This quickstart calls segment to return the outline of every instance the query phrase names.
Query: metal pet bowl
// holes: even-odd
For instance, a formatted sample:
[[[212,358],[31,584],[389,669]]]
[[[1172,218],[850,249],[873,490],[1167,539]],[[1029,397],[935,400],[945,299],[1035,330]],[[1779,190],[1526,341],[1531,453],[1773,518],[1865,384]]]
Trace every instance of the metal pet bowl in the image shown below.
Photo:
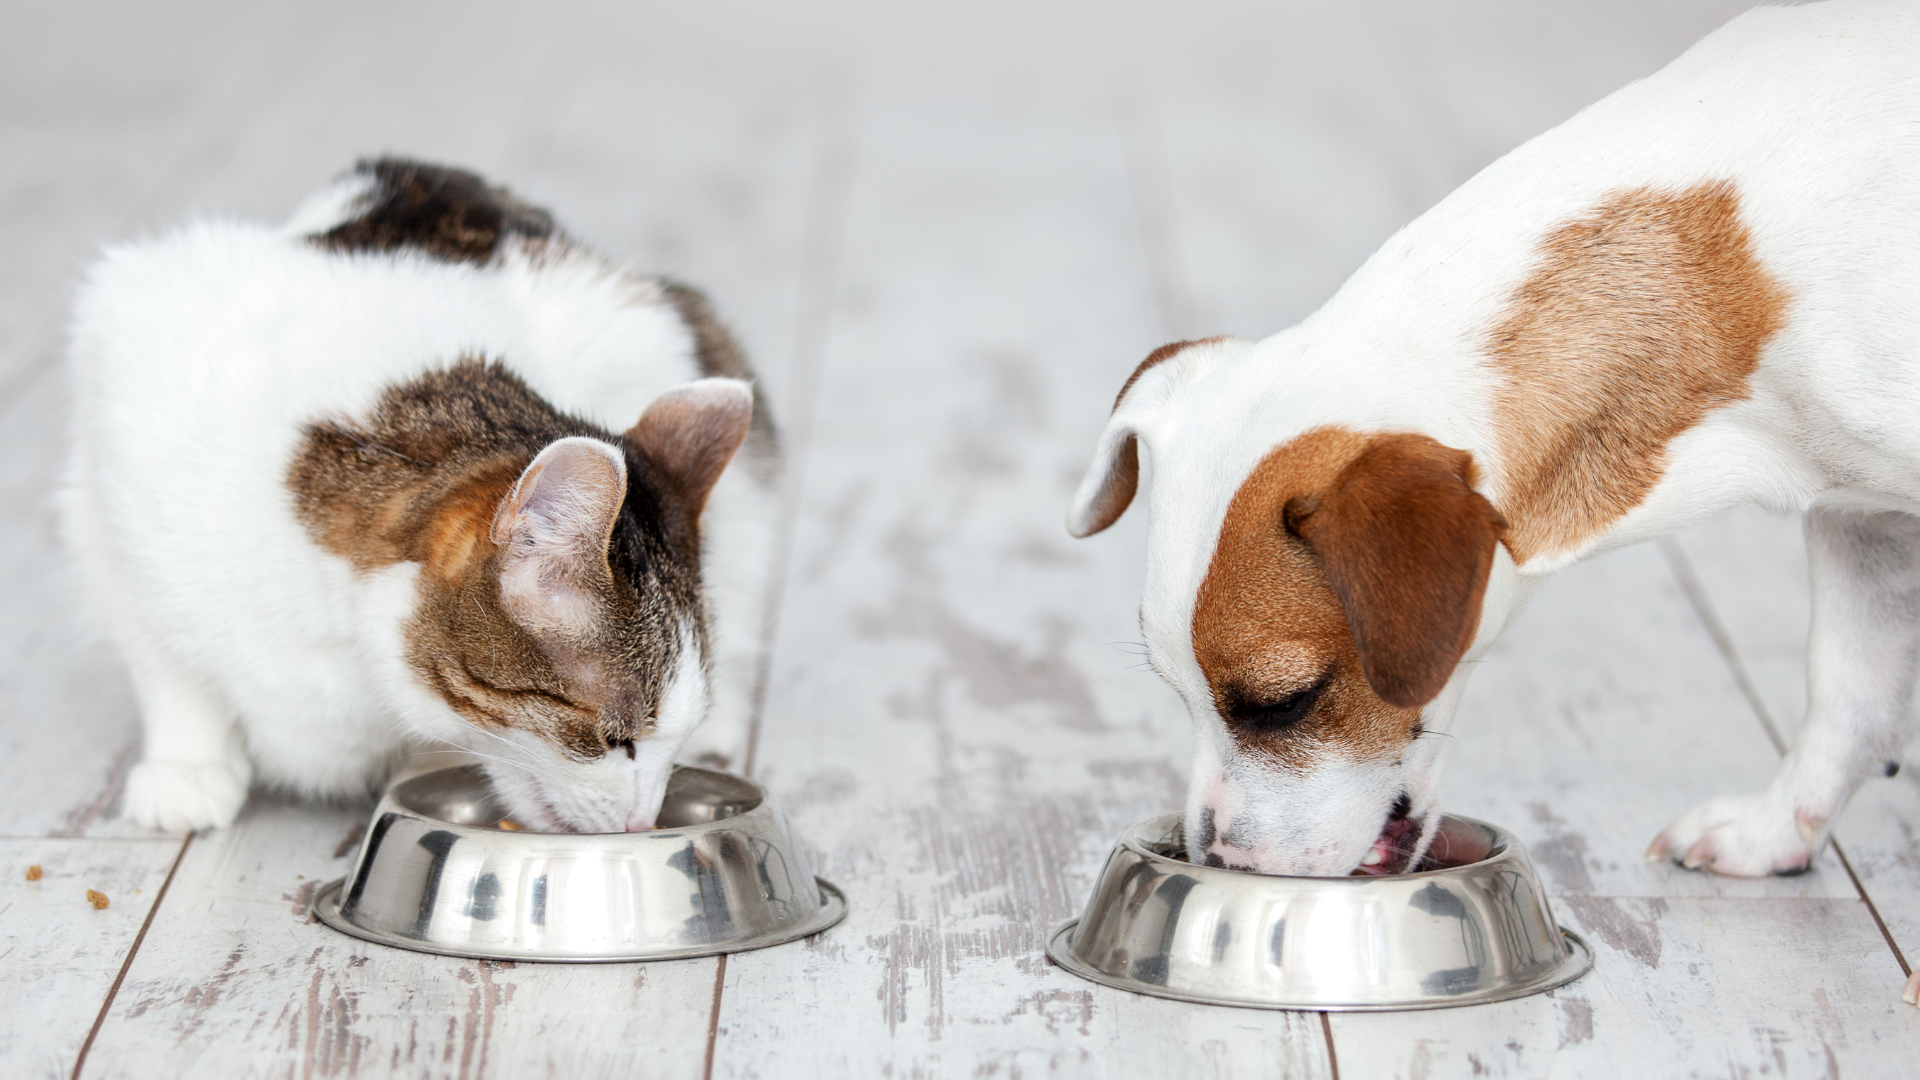
[[[318,892],[313,910],[328,926],[352,936],[405,949],[473,958],[563,962],[609,962],[681,958],[762,948],[812,935],[837,923],[847,911],[841,892],[814,877],[777,804],[762,786],[738,776],[683,765],[670,778],[658,829],[645,833],[569,834],[514,831],[498,826],[504,817],[480,768],[468,765],[426,773],[393,785],[376,809],[350,874]]]
[[[1193,865],[1185,860],[1182,823],[1178,814],[1155,818],[1132,829],[1110,854],[1082,918],[1063,925],[1049,939],[1047,951],[1056,964],[1081,977],[1124,990],[1186,1001],[1257,1008],[1368,1011],[1420,1009],[1492,1002],[1546,991],[1579,977],[1592,966],[1592,954],[1580,937],[1556,927],[1535,871],[1518,839],[1498,827],[1463,817],[1445,816],[1421,871],[1392,876],[1286,877]]]

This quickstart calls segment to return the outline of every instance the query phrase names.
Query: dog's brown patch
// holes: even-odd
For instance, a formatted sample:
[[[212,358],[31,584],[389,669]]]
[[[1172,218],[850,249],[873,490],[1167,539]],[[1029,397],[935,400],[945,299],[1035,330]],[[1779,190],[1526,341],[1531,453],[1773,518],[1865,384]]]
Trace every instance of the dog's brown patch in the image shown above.
[[[1403,707],[1421,706],[1439,694],[1473,640],[1493,560],[1505,523],[1487,500],[1472,489],[1472,456],[1420,434],[1389,434],[1372,437],[1324,493],[1290,498],[1283,511],[1285,529],[1313,547],[1344,610],[1369,684],[1384,701]]]
[[[1299,766],[1330,746],[1363,760],[1391,757],[1419,732],[1419,707],[1436,696],[1474,636],[1493,551],[1502,523],[1491,505],[1470,489],[1470,456],[1417,434],[1368,435],[1331,427],[1311,431],[1269,452],[1235,493],[1196,599],[1192,628],[1194,651],[1219,712],[1240,744]],[[1279,732],[1239,721],[1270,703],[1323,684],[1307,716]]]
[[[1669,442],[1717,408],[1744,399],[1763,344],[1784,324],[1789,294],[1756,260],[1733,184],[1721,180],[1676,192],[1640,188],[1615,194],[1585,216],[1553,230],[1542,242],[1537,265],[1516,292],[1492,337],[1489,357],[1504,381],[1493,402],[1501,454],[1500,507],[1513,526],[1505,539],[1517,562],[1578,546],[1597,535],[1643,500],[1663,475]]]
[[[1308,765],[1317,753],[1334,743],[1365,759],[1393,753],[1408,740],[1419,710],[1391,707],[1370,691],[1341,602],[1311,546],[1285,529],[1284,514],[1289,500],[1325,493],[1368,442],[1365,436],[1344,429],[1324,428],[1307,433],[1272,451],[1255,467],[1230,504],[1213,557],[1197,594],[1192,624],[1194,650],[1217,709],[1243,749],[1263,752],[1296,767]],[[1329,682],[1309,715],[1287,731],[1269,734],[1234,724],[1232,718],[1246,703],[1276,700],[1309,687],[1325,675]]]

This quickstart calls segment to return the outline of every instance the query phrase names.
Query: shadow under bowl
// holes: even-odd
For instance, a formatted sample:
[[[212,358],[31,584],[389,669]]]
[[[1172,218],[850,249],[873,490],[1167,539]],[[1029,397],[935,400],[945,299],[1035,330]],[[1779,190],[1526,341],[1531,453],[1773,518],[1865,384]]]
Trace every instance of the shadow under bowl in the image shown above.
[[[1101,873],[1083,916],[1060,927],[1049,939],[1048,957],[1075,975],[1123,990],[1186,1001],[1256,1008],[1340,1011],[1391,1011],[1478,1004],[1529,995],[1564,985],[1590,970],[1593,955],[1581,938],[1556,926],[1536,872],[1518,840],[1503,829],[1468,818],[1446,815],[1436,830],[1434,853],[1418,872],[1385,876],[1287,877],[1195,865],[1185,860],[1181,816],[1173,813],[1137,825],[1117,844]]]
[[[376,808],[349,874],[318,892],[313,911],[327,925],[352,936],[404,949],[473,958],[555,962],[614,962],[680,958],[744,951],[789,942],[827,929],[845,916],[845,900],[835,887],[814,877],[778,805],[763,787],[743,777],[687,766],[675,768],[655,831],[637,833],[576,834],[517,831],[505,819],[479,766],[465,765],[426,773],[394,784]]]

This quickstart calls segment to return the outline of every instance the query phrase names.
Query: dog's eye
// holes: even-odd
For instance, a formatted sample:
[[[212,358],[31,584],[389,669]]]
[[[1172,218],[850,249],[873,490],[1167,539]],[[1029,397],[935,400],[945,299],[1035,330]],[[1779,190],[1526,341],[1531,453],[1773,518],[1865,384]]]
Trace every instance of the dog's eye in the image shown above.
[[[1264,731],[1278,731],[1292,726],[1307,715],[1326,686],[1324,679],[1311,687],[1270,702],[1252,702],[1236,705],[1231,711],[1231,718],[1236,724]]]

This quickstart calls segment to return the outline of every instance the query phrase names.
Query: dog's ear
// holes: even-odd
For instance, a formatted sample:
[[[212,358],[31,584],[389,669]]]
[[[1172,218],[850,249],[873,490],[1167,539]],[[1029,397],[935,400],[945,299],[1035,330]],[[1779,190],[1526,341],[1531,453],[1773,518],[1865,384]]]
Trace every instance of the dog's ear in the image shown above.
[[[1093,462],[1075,494],[1067,519],[1067,531],[1077,539],[1093,535],[1109,527],[1127,509],[1136,491],[1139,472],[1138,444],[1151,426],[1185,387],[1223,354],[1245,346],[1246,342],[1228,336],[1170,343],[1157,348],[1133,370],[1116,397],[1112,414],[1098,441]]]
[[[1320,559],[1347,616],[1365,675],[1374,692],[1390,704],[1409,708],[1424,705],[1440,693],[1475,636],[1495,550],[1507,524],[1497,510],[1471,486],[1471,455],[1421,435],[1399,434],[1377,437],[1345,468],[1324,495],[1295,497],[1284,508],[1285,528],[1308,543]]]

